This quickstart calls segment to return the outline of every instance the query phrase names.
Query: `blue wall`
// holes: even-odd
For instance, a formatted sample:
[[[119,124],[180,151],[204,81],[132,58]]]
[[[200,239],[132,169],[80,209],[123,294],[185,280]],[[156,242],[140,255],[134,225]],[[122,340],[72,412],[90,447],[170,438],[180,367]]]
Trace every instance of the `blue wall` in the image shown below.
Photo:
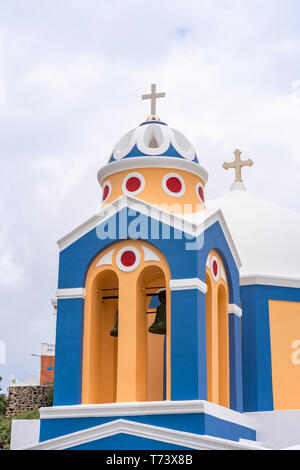
[[[244,411],[269,411],[273,409],[272,365],[271,360],[270,329],[269,320],[269,300],[293,301],[300,302],[300,289],[269,286],[257,285],[241,286],[241,299],[243,312],[242,323],[242,350],[244,405]]]

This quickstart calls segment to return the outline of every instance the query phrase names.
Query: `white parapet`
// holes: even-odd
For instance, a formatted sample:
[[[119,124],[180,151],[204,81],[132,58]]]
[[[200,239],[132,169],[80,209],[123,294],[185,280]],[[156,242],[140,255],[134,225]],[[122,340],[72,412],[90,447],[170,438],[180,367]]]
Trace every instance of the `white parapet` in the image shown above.
[[[26,446],[33,445],[37,444],[39,442],[40,424],[40,420],[12,420],[11,438],[11,442],[10,449],[12,450],[16,450]]]

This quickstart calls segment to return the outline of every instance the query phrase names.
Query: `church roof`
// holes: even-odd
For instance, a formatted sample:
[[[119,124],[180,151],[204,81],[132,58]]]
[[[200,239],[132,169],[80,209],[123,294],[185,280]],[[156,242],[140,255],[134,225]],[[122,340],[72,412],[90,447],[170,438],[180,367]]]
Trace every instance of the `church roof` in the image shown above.
[[[188,161],[198,163],[198,160],[194,148],[186,137],[180,132],[170,127],[165,123],[159,120],[158,116],[150,116],[147,120],[134,129],[125,134],[116,144],[109,159],[109,163],[124,159],[135,157],[155,156],[172,157],[188,160]]]
[[[256,283],[262,284],[264,277],[273,277],[274,285],[280,285],[280,279],[289,279],[289,283],[285,284],[294,287],[300,283],[295,281],[300,279],[300,265],[299,261],[300,245],[300,214],[283,206],[258,199],[244,190],[236,189],[219,198],[205,202],[209,209],[221,209],[241,258],[242,266],[240,273],[242,278],[251,276],[260,279]]]

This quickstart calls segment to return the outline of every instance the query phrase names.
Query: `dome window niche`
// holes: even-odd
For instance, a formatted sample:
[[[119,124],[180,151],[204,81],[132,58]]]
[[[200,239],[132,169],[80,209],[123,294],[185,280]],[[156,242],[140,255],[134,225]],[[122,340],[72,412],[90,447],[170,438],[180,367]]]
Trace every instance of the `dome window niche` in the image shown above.
[[[166,175],[165,175],[162,182],[162,186],[164,191],[169,195],[173,197],[180,197],[184,195],[185,191],[185,184],[183,179],[179,174],[175,173],[170,173]]]
[[[199,199],[203,204],[205,202],[204,189],[202,184],[200,183],[199,182],[196,186],[196,192]]]
[[[145,180],[143,176],[139,173],[130,173],[124,178],[122,186],[123,193],[128,195],[132,195],[134,196],[142,192],[145,187]]]
[[[107,201],[111,193],[111,188],[112,190],[111,183],[107,181],[104,185],[103,189],[102,200],[103,202]]]

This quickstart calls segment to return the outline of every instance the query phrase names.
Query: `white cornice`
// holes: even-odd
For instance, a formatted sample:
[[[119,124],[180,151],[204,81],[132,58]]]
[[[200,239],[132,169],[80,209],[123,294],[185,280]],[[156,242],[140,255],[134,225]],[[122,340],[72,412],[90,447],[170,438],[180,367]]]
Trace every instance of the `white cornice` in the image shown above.
[[[155,168],[178,169],[192,173],[198,176],[206,183],[208,179],[208,174],[206,170],[197,163],[188,160],[183,158],[173,157],[165,157],[161,156],[157,157],[153,156],[145,156],[143,157],[135,157],[119,160],[108,164],[99,170],[98,175],[98,179],[100,186],[104,178],[120,171],[145,168]]]
[[[188,401],[168,401],[146,402],[115,403],[109,404],[76,405],[66,406],[59,406],[44,408],[40,408],[40,419],[82,418],[99,417],[113,417],[150,415],[181,414],[192,414],[205,413],[223,420],[253,429],[255,429],[255,420],[251,417],[225,407],[202,400],[192,400]]]
[[[255,445],[255,442],[237,442],[206,435],[201,435],[136,422],[119,419],[114,421],[56,438],[33,445],[25,447],[18,450],[61,450],[68,449],[101,439],[104,439],[119,434],[125,434],[147,439],[197,450],[246,450],[263,449],[262,445]]]
[[[228,307],[228,313],[230,314],[234,314],[241,318],[242,316],[242,309],[235,304],[229,304]]]
[[[134,211],[138,212],[190,235],[196,237],[202,233],[215,223],[219,222],[231,251],[238,269],[241,267],[241,261],[225,220],[220,209],[214,210],[204,210],[199,213],[186,216],[185,215],[173,214],[150,203],[139,199],[136,197],[123,195],[109,205],[102,208],[96,215],[89,219],[57,242],[60,252],[92,230],[126,207]]]
[[[207,284],[202,281],[198,278],[195,278],[191,279],[176,279],[170,280],[170,288],[172,291],[185,290],[192,290],[196,289],[205,294],[206,294],[207,290]]]
[[[251,275],[241,275],[240,280],[240,286],[257,285],[262,285],[280,287],[300,288],[300,278],[285,277],[273,276],[257,274]]]
[[[78,288],[58,289],[57,289],[56,293],[57,299],[68,299],[81,298],[85,298],[86,294],[86,292],[85,288],[80,288],[82,287]]]

